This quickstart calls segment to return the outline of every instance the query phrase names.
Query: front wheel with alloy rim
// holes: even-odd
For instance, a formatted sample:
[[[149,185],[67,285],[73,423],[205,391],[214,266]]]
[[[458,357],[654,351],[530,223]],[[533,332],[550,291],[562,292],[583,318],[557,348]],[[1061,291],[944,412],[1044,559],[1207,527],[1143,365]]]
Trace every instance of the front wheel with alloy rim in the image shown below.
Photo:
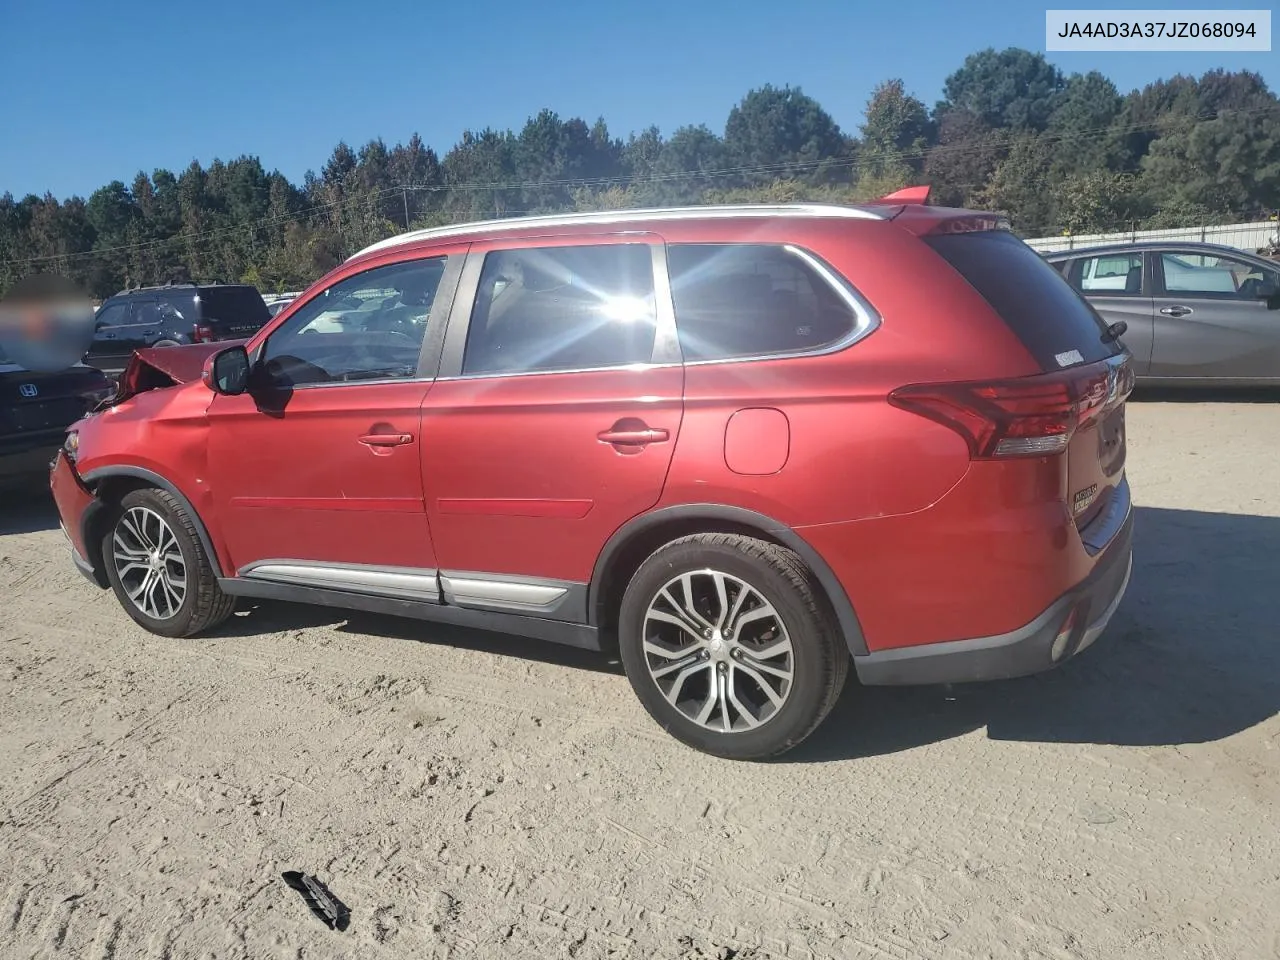
[[[794,552],[768,542],[740,535],[702,534],[680,538],[659,549],[640,566],[625,591],[619,617],[619,648],[630,684],[651,716],[673,736],[702,751],[727,758],[753,760],[778,755],[798,745],[822,722],[840,695],[848,674],[849,652],[810,571]]]
[[[149,488],[130,491],[117,504],[100,546],[110,585],[122,606],[136,622],[155,634],[172,637],[187,637],[211,628],[226,620],[234,611],[235,599],[221,592],[214,570],[189,513],[178,499],[165,491]]]

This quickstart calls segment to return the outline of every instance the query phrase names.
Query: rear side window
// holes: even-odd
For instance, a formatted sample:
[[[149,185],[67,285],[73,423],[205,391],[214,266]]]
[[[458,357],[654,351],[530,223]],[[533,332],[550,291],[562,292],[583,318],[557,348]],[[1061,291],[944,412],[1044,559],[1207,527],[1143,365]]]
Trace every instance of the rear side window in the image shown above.
[[[237,323],[256,322],[264,325],[270,318],[265,302],[255,288],[239,286],[229,286],[224,288],[214,287],[206,287],[199,290],[201,302],[201,319],[232,321]]]
[[[653,262],[650,246],[642,244],[601,245],[534,248],[491,252],[485,256],[464,352],[463,375],[481,375],[593,369],[651,362],[656,335],[656,309]]]
[[[1136,296],[1142,294],[1143,255],[1139,253],[1127,254],[1113,254],[1082,258],[1074,262],[1068,278],[1074,286],[1087,294],[1115,296],[1127,295]]]
[[[667,251],[675,315],[683,357],[688,362],[793,354],[819,350],[852,337],[858,330],[870,328],[870,313],[860,308],[852,294],[831,269],[810,254],[790,245],[745,244],[672,244]]]
[[[926,236],[925,241],[956,270],[991,306],[1044,370],[1054,370],[1080,363],[1096,362],[1123,352],[1117,342],[1105,343],[1106,326],[1099,315],[1069,283],[1022,241],[1006,230]]]

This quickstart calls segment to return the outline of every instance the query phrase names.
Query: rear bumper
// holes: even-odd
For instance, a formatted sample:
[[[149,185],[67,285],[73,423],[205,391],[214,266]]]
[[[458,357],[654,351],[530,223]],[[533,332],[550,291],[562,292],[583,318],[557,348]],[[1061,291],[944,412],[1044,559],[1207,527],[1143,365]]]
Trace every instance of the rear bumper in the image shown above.
[[[994,636],[883,650],[853,658],[860,682],[869,685],[909,685],[971,682],[1013,678],[1051,670],[1090,646],[1102,634],[1128,588],[1132,567],[1132,538],[1133,516],[1131,507],[1088,578],[1066,593],[1028,624],[1012,632]],[[1074,610],[1075,615],[1069,636],[1055,649],[1055,643]]]
[[[22,482],[38,478],[49,470],[51,461],[64,442],[65,432],[60,430],[46,432],[27,438],[5,438],[0,441],[0,484],[8,482]]]

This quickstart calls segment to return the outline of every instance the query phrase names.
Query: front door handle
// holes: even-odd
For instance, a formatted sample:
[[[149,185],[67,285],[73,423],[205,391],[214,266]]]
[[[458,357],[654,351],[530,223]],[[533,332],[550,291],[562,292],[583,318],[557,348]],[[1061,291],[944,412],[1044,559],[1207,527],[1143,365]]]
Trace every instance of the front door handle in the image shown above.
[[[1185,306],[1178,305],[1162,308],[1160,311],[1161,314],[1174,317],[1182,317],[1193,313],[1193,309]]]
[[[661,428],[650,428],[646,427],[635,429],[612,429],[600,432],[597,437],[600,441],[611,444],[630,445],[645,445],[657,442],[666,442],[669,438],[669,431]]]
[[[373,447],[392,447],[412,443],[414,438],[411,434],[399,434],[390,433],[386,434],[368,434],[360,437],[358,442]]]

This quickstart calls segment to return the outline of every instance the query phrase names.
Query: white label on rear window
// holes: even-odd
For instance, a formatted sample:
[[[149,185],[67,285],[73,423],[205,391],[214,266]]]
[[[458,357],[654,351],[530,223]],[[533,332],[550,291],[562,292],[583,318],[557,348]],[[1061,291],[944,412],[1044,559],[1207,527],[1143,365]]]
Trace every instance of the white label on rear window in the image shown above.
[[[1056,354],[1055,359],[1060,367],[1066,367],[1083,362],[1083,357],[1080,351],[1075,349],[1065,352]]]

